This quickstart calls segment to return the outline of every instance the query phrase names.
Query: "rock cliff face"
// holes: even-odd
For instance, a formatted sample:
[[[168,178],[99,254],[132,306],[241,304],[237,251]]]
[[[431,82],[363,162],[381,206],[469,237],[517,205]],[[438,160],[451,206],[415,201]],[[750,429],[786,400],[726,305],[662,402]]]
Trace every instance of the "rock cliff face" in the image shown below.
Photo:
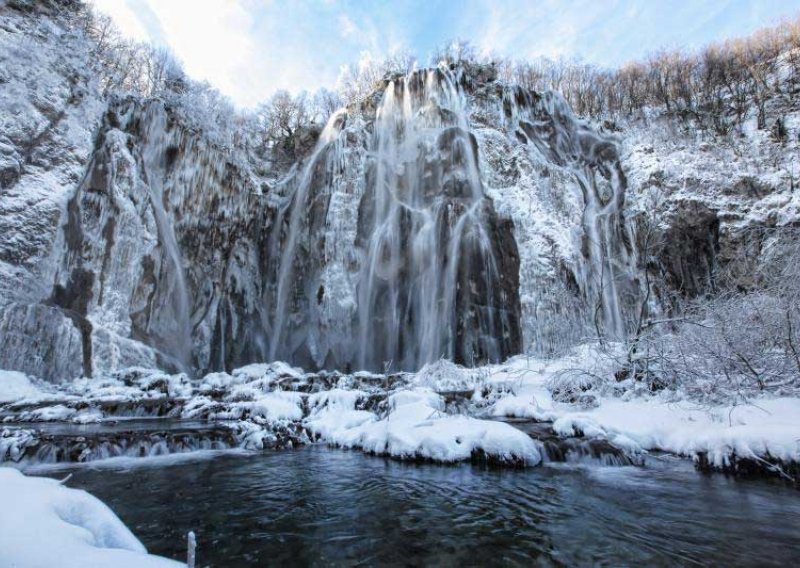
[[[307,369],[413,370],[441,356],[469,366],[519,353],[552,354],[598,334],[617,339],[628,334],[642,297],[644,269],[651,271],[655,310],[669,308],[674,293],[693,297],[712,291],[721,265],[753,246],[734,236],[734,227],[793,223],[799,218],[796,193],[784,191],[783,158],[773,170],[751,173],[764,156],[745,157],[737,175],[727,180],[725,147],[700,149],[698,141],[633,121],[609,130],[578,120],[557,93],[537,93],[497,81],[492,67],[471,65],[424,70],[387,79],[362,105],[337,111],[297,163],[286,168],[258,162],[243,150],[222,148],[185,120],[187,108],[176,109],[172,101],[102,95],[90,65],[86,39],[54,15],[35,16],[0,7],[0,277],[0,366],[51,379],[65,379],[133,366],[158,367],[204,373],[261,361],[284,360]],[[641,229],[630,220],[647,207],[646,193],[656,186],[667,195],[657,248],[643,258]],[[684,155],[694,174],[706,167],[710,175],[689,175],[671,155]],[[794,133],[796,109],[790,111],[785,126]]]
[[[661,310],[669,312],[679,309],[682,301],[713,296],[722,291],[752,289],[757,271],[772,262],[773,246],[778,240],[789,238],[800,224],[800,192],[797,188],[797,157],[800,150],[800,102],[796,85],[780,74],[773,79],[780,88],[765,104],[767,116],[779,118],[787,132],[779,138],[771,128],[759,128],[758,115],[747,116],[741,130],[724,137],[696,129],[691,123],[664,116],[641,117],[618,124],[619,151],[629,182],[629,217],[649,216],[654,211],[657,224],[648,256],[642,255],[644,234],[639,226],[634,232],[641,268],[648,267]]]
[[[7,8],[1,8],[0,30],[0,104],[2,119],[0,130],[0,347],[2,367],[27,369],[36,375],[72,377],[82,372],[84,335],[71,318],[72,314],[54,303],[72,304],[72,299],[52,296],[59,251],[66,247],[62,226],[68,201],[83,177],[94,147],[94,125],[102,112],[102,102],[95,96],[96,87],[84,64],[85,46],[81,38],[69,32],[54,19],[21,14]],[[74,305],[76,319],[85,306]]]
[[[94,77],[79,64],[88,55],[78,33],[68,34],[54,18],[35,21],[9,10],[3,15],[2,46],[6,58],[31,58],[40,75],[31,77],[20,64],[5,67],[3,106],[16,118],[3,126],[2,279],[0,366],[54,379],[103,372],[126,366],[157,366],[203,372],[278,358],[308,368],[415,369],[442,356],[468,365],[501,360],[524,349],[551,351],[597,326],[612,334],[624,333],[624,311],[636,289],[632,252],[623,214],[625,182],[614,142],[579,122],[556,94],[543,95],[498,85],[487,69],[439,68],[388,79],[366,104],[334,113],[309,154],[287,171],[272,171],[268,183],[182,121],[165,101],[100,96]]]

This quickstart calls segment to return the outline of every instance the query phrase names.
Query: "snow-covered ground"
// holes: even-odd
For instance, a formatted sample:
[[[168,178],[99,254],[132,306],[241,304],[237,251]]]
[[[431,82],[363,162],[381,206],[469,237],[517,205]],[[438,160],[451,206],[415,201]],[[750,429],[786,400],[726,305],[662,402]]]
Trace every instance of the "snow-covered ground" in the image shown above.
[[[14,373],[0,374],[0,419],[9,425],[0,434],[0,461],[30,460],[42,443],[37,431],[36,422],[108,423],[145,418],[203,421],[231,430],[223,445],[211,443],[208,449],[236,447],[256,450],[289,446],[314,440],[396,458],[452,462],[482,457],[502,463],[535,465],[548,459],[541,443],[503,419],[514,418],[546,423],[552,436],[603,440],[630,455],[655,450],[707,461],[710,466],[722,469],[741,459],[787,463],[800,462],[800,399],[764,396],[741,406],[708,406],[693,401],[678,391],[666,390],[654,394],[633,381],[614,381],[614,359],[594,345],[584,345],[564,357],[548,360],[519,356],[503,364],[469,370],[442,360],[417,372],[387,376],[370,374],[308,373],[281,363],[250,365],[229,373],[212,373],[195,382],[184,376],[135,368],[96,379],[83,379],[58,387]],[[104,450],[90,448],[76,453],[86,459],[117,456],[152,455],[202,448],[180,443],[175,451],[164,446],[171,441],[163,437],[143,450],[141,445]]]
[[[17,568],[39,568],[43,567],[84,568],[103,567],[126,568],[163,568],[184,566],[184,564],[148,554],[144,546],[106,505],[85,491],[71,489],[52,479],[28,477],[11,468],[0,468],[0,565]]]
[[[493,368],[488,382],[495,391],[507,391],[489,409],[494,417],[516,417],[552,422],[556,433],[566,436],[580,434],[590,437],[604,437],[616,446],[633,451],[658,450],[694,458],[704,453],[714,467],[727,466],[731,457],[758,459],[769,457],[785,462],[800,461],[800,398],[762,398],[747,405],[729,406],[706,406],[692,401],[671,390],[653,394],[637,393],[625,384],[589,389],[578,396],[577,404],[557,402],[552,394],[562,383],[576,382],[575,375],[585,375],[586,371],[602,377],[604,373],[601,355],[593,349],[585,346],[570,356],[550,361],[518,357],[501,366]],[[624,392],[615,395],[615,386]]]

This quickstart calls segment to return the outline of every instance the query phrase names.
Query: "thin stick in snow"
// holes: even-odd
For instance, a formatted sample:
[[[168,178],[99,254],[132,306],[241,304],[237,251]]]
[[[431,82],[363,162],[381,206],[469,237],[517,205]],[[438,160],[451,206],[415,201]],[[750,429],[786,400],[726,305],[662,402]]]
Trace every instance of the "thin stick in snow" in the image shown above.
[[[187,568],[195,568],[196,556],[196,537],[194,532],[190,531],[187,535]]]

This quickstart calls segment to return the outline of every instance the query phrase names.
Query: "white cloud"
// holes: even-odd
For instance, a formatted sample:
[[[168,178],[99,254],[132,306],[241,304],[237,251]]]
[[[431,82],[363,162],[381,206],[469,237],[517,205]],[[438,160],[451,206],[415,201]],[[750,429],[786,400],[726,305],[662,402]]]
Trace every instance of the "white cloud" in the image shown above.
[[[245,0],[229,0],[225,2],[211,2],[207,0],[172,0],[168,2],[148,0],[148,5],[159,21],[167,44],[182,61],[188,74],[198,79],[207,80],[226,93],[237,93],[239,99],[246,104],[254,103],[258,99],[248,97],[243,88],[248,84],[247,77],[253,59],[257,56],[255,43],[250,34],[250,19]]]

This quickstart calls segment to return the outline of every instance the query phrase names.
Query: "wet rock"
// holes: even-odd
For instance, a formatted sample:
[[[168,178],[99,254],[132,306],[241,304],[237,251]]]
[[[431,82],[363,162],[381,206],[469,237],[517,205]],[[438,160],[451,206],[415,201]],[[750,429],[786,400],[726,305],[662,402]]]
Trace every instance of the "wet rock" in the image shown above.
[[[608,440],[600,438],[585,438],[581,436],[562,437],[555,433],[552,427],[552,423],[524,420],[506,419],[505,421],[529,435],[534,439],[540,442],[546,455],[547,461],[556,462],[582,462],[586,461],[608,465],[620,466],[631,465],[640,465],[644,462],[642,456],[631,453],[614,445]]]
[[[698,470],[705,473],[718,472],[736,477],[749,478],[765,477],[770,478],[779,478],[800,487],[800,462],[793,461],[787,462],[767,454],[760,457],[747,457],[738,455],[734,450],[721,461],[717,460],[711,460],[707,452],[699,452],[696,457],[695,464]]]

